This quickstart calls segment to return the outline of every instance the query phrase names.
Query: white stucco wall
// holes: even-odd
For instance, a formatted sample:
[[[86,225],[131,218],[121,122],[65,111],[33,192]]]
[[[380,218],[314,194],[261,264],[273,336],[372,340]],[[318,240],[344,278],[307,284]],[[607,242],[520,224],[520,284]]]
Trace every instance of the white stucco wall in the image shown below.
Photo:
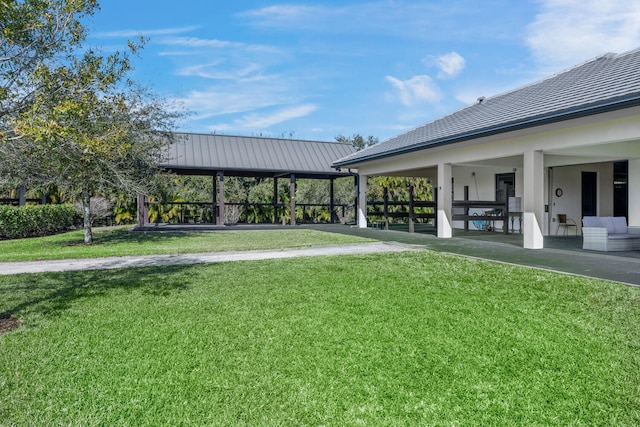
[[[629,174],[628,178],[629,186],[629,226],[640,227],[640,159],[629,160]],[[640,140],[636,143],[640,144]]]
[[[582,172],[596,172],[598,177],[597,199],[599,216],[608,216],[613,215],[613,162],[558,167],[553,168],[553,181],[551,197],[550,212],[551,221],[549,234],[555,234],[558,228],[557,215],[564,213],[578,224],[577,229],[579,235],[581,231],[582,205],[582,189],[581,184]],[[561,197],[556,196],[555,191],[558,187],[564,191]],[[565,232],[561,228],[560,233]]]
[[[628,159],[630,163],[629,180],[629,225],[640,225],[640,164],[640,106],[628,109],[575,119],[533,128],[484,137],[455,144],[439,146],[421,151],[414,151],[387,158],[371,160],[357,166],[359,173],[369,175],[421,176],[431,178],[435,186],[442,187],[439,165],[451,165],[451,175],[454,179],[454,200],[462,200],[464,185],[469,186],[469,199],[474,200],[495,200],[495,174],[516,171],[516,196],[522,197],[523,208],[534,228],[536,243],[532,247],[538,244],[540,234],[555,234],[557,227],[556,214],[565,213],[580,226],[582,206],[581,199],[581,173],[585,171],[596,172],[598,176],[598,215],[604,216],[613,214],[613,161]],[[528,169],[529,184],[525,198],[524,173]],[[464,222],[446,223],[447,227],[464,228]],[[557,187],[563,188],[564,194],[558,199],[553,192]],[[553,181],[549,183],[549,168],[553,168]],[[542,161],[536,156],[538,152],[542,154]]]

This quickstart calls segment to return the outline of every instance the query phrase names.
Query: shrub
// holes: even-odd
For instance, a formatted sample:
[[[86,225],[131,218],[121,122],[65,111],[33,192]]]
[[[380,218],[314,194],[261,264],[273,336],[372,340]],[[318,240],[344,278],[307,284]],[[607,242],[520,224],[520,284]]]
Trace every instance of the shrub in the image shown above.
[[[35,205],[19,206],[0,205],[0,239],[9,239],[39,236],[56,233],[68,229],[73,225],[75,212],[74,205],[61,204],[59,205]]]

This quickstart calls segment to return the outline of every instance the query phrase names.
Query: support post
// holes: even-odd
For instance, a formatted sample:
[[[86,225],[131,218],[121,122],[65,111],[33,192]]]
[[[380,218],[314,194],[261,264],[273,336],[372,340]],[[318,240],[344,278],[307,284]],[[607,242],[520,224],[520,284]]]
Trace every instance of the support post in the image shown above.
[[[146,203],[146,195],[138,195],[137,200],[137,222],[139,227],[143,227],[147,224],[148,216],[148,209]]]
[[[367,175],[358,175],[355,177],[356,183],[356,192],[357,220],[358,228],[367,228],[367,202],[366,198],[367,182]]]
[[[334,210],[335,210],[334,189],[334,182],[335,178],[331,177],[329,182],[330,186],[329,188],[330,192],[330,223],[333,224],[335,223],[335,214]]]
[[[295,174],[291,174],[290,179],[290,224],[292,225],[296,225],[296,221],[295,214],[296,213],[295,192],[296,181]]]
[[[383,205],[384,225],[384,229],[387,230],[389,229],[389,225],[388,198],[388,188],[384,186],[383,191]]]
[[[437,230],[438,224],[437,216],[438,208],[438,191],[437,187],[432,187],[432,201],[433,201],[435,205],[432,209],[432,213],[434,214],[433,223],[434,228]]]
[[[467,202],[469,201],[469,186],[464,186],[464,201]],[[464,224],[464,228],[465,232],[469,231],[469,220],[465,218]],[[468,205],[465,204],[464,209],[464,214],[467,218],[469,214],[469,210]]]
[[[212,177],[212,209],[211,222],[212,224],[216,224],[218,215],[217,206],[217,178],[214,174]]]
[[[453,193],[452,170],[452,165],[448,163],[440,163],[438,166],[438,180],[437,203],[437,234],[439,238],[452,238],[452,207]]]
[[[225,225],[224,220],[225,203],[224,190],[224,172],[220,171],[218,175],[219,183],[219,192],[218,190],[219,198],[219,208],[217,225],[221,226]]]
[[[503,229],[503,233],[506,235],[510,234],[509,233],[509,199],[510,189],[509,185],[505,185],[506,198],[506,202],[504,212]],[[539,223],[542,224],[542,222]]]
[[[279,178],[275,177],[273,179],[274,183],[273,192],[273,199],[272,199],[274,211],[273,218],[273,223],[275,224],[279,222],[278,219],[278,179]]]
[[[25,206],[26,204],[26,189],[25,185],[20,185],[17,190],[18,192],[19,206]]]
[[[413,233],[414,231],[414,198],[413,191],[414,193],[414,188],[413,186],[409,186],[409,233]]]
[[[524,155],[523,182],[524,190],[523,198],[524,244],[524,248],[531,249],[542,249],[544,245],[543,241],[542,222],[544,215],[544,155],[542,151],[526,151]]]

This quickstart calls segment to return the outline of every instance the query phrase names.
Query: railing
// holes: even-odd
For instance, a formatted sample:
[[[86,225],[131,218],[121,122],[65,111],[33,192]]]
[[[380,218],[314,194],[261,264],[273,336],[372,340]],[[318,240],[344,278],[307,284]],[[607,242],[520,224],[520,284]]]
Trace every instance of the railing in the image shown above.
[[[20,199],[18,198],[0,198],[0,204],[7,204],[16,206],[20,205]],[[23,200],[27,203],[31,203],[42,204],[42,199],[34,198],[27,198]]]
[[[219,205],[211,202],[154,202],[144,201],[145,207],[150,223],[195,224],[215,224],[219,213]],[[290,217],[289,204],[282,203],[272,204],[274,203],[224,202],[225,224],[246,223],[273,223],[277,224],[283,222]],[[297,203],[295,207],[296,211],[296,221],[303,223],[332,223],[336,221],[348,223],[355,219],[355,206],[347,204],[334,204],[332,213],[330,204]]]
[[[503,221],[503,232],[508,235],[508,221],[509,215],[508,208],[508,204],[500,202],[490,201],[452,201],[452,221],[464,221],[464,230],[469,231],[469,221],[474,222],[474,226],[478,229],[483,229],[489,231],[495,230],[495,221]],[[476,212],[470,213],[475,210],[479,210],[481,213]]]
[[[521,215],[521,212],[509,212],[509,206],[508,202],[487,201],[472,201],[468,200],[468,187],[464,186],[464,200],[457,200],[452,201],[452,221],[464,221],[464,230],[469,231],[469,221],[473,222],[476,229],[491,231],[495,231],[495,221],[503,221],[503,234],[509,234],[509,219],[511,219],[513,230],[513,221],[515,215]],[[520,232],[521,230],[521,217],[520,219]]]
[[[413,194],[413,188],[410,188],[409,195],[409,201],[390,201],[388,195],[388,189],[384,187],[383,201],[378,201],[368,202],[367,206],[373,209],[367,209],[367,216],[381,219],[372,221],[374,228],[380,228],[389,229],[390,219],[406,218],[409,225],[409,231],[413,232],[416,220],[425,220],[432,223],[436,228],[437,213],[437,201],[415,201]]]

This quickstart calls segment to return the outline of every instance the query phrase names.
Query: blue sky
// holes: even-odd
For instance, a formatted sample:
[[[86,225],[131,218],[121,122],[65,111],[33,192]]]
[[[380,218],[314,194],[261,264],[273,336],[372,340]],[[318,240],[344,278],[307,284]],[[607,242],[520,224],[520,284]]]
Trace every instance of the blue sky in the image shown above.
[[[107,53],[125,47],[127,40],[142,35],[150,39],[136,62],[135,79],[191,112],[178,131],[286,137],[315,140],[333,140],[336,135],[373,135],[383,140],[471,104],[480,96],[489,97],[527,84],[607,52],[622,52],[640,48],[640,2],[628,0],[560,0],[336,1],[298,2],[191,0],[178,1],[138,0],[102,0],[101,10],[87,22],[91,32],[87,43]]]

